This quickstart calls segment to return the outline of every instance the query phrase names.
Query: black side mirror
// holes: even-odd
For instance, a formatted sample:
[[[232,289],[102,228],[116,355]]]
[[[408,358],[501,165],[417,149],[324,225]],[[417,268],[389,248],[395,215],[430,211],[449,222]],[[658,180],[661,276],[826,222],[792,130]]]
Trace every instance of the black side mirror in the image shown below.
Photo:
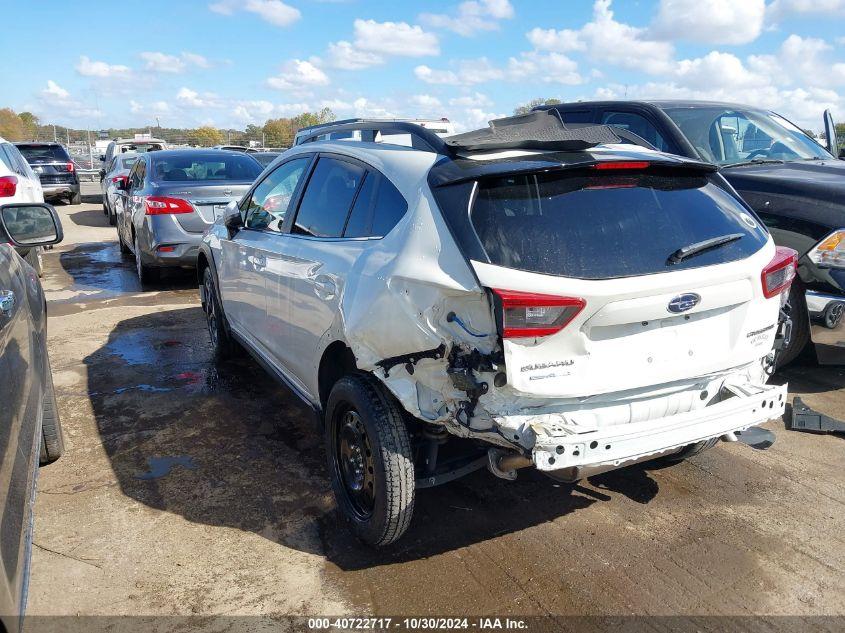
[[[838,158],[841,159],[845,160],[845,148],[841,148],[839,152]]]
[[[0,206],[0,226],[13,246],[28,248],[51,245],[59,242],[64,238],[60,219],[52,206],[45,203],[18,203]]]
[[[243,219],[238,209],[238,212],[227,215],[224,220],[224,225],[228,230],[230,234],[234,233],[244,226]]]

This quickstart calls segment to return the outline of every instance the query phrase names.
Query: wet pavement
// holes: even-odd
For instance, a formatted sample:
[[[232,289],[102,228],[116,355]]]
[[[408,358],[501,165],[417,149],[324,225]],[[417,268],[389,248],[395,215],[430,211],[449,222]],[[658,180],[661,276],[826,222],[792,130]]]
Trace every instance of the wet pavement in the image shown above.
[[[49,301],[49,346],[68,454],[40,472],[29,614],[453,614],[799,614],[843,614],[842,588],[845,584],[845,437],[788,432],[780,419],[767,425],[778,437],[771,449],[759,452],[740,444],[725,444],[674,467],[640,466],[595,477],[575,485],[557,483],[537,473],[522,471],[517,482],[504,482],[482,471],[442,487],[419,491],[413,525],[402,541],[383,551],[367,550],[353,540],[335,518],[320,434],[308,410],[250,360],[214,365],[192,272],[175,272],[150,291],[139,287],[131,258],[119,254],[115,233],[96,204],[58,207],[65,226],[66,242],[45,255],[44,285]],[[800,363],[785,376],[810,405],[845,419],[845,372]]]

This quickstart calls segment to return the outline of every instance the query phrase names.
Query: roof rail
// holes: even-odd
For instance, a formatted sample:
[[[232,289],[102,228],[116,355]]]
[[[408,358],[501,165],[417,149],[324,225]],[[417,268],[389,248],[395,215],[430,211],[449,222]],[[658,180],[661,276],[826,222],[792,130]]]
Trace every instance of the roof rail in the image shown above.
[[[300,145],[304,143],[316,141],[322,136],[339,132],[361,132],[361,141],[374,142],[378,133],[395,133],[410,134],[413,148],[445,155],[451,155],[451,151],[441,138],[431,131],[417,124],[399,120],[371,119],[347,119],[328,123],[320,124],[300,129],[295,136],[294,145]]]

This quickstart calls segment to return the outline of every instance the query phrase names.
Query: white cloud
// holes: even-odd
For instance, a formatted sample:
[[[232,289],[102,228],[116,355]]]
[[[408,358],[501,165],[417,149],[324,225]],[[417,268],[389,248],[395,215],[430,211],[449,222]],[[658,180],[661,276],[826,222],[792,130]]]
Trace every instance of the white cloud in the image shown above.
[[[762,33],[766,8],[764,0],[660,0],[658,13],[649,32],[656,38],[669,40],[678,39],[715,44],[744,44],[754,41]]]
[[[158,52],[143,52],[138,55],[145,63],[145,69],[156,72],[178,74],[186,71],[189,67],[204,68],[209,68],[211,63],[203,56],[194,53],[182,52],[179,56]]]
[[[311,61],[295,59],[285,63],[280,74],[267,79],[267,84],[273,88],[301,93],[312,87],[329,85],[329,77]]]
[[[112,78],[117,77],[128,77],[130,73],[129,67],[122,65],[112,65],[105,62],[92,60],[86,56],[81,56],[78,63],[75,68],[77,72],[81,75],[89,77]]]
[[[70,94],[68,91],[57,84],[52,80],[47,80],[47,87],[40,93],[46,98],[56,100],[65,100],[69,98]]]
[[[472,60],[461,60],[456,63],[456,70],[446,69],[437,70],[425,65],[417,66],[414,71],[416,77],[425,83],[458,86],[470,86],[493,81],[559,83],[572,85],[582,83],[583,79],[577,71],[577,63],[560,53],[542,53],[530,50],[515,57],[510,57],[505,67],[497,67],[484,57]]]
[[[578,31],[567,29],[560,30],[550,29],[543,29],[538,27],[531,30],[526,35],[529,41],[536,49],[541,50],[557,52],[564,52],[580,51],[585,49],[585,44],[582,40]]]
[[[438,14],[424,13],[419,16],[420,21],[434,28],[440,28],[450,30],[461,35],[470,36],[482,31],[498,30],[500,20],[509,19],[514,16],[514,9],[509,0],[467,0],[459,4],[454,12]]]
[[[449,100],[449,105],[457,107],[472,108],[490,108],[493,104],[492,100],[487,96],[478,92],[472,94],[454,98]]]
[[[182,87],[176,95],[176,100],[180,105],[192,108],[212,108],[223,107],[220,98],[215,94],[210,92],[200,93],[186,87]]]
[[[418,94],[410,97],[409,102],[415,106],[426,111],[443,108],[441,102],[438,98],[428,94]]]
[[[286,27],[300,19],[302,13],[297,9],[286,4],[280,0],[247,0],[243,2],[239,0],[221,0],[207,6],[211,11],[225,15],[231,15],[239,9],[259,15],[262,19],[276,26]]]
[[[385,58],[378,54],[364,50],[360,50],[348,41],[341,41],[329,44],[327,56],[327,62],[331,67],[344,70],[358,70],[378,65],[385,63]]]
[[[384,55],[415,57],[439,54],[439,43],[436,35],[425,31],[418,25],[410,25],[404,22],[377,22],[373,20],[355,19],[354,24],[354,45],[359,50]]]
[[[823,40],[815,38],[803,38],[794,34],[786,38],[776,54],[753,55],[748,58],[749,67],[761,75],[768,77],[773,84],[818,87],[826,87],[845,83],[845,64],[835,62],[826,55],[834,48]]]
[[[766,17],[768,21],[775,22],[790,14],[811,14],[832,15],[845,13],[845,0],[773,0],[766,10]]]

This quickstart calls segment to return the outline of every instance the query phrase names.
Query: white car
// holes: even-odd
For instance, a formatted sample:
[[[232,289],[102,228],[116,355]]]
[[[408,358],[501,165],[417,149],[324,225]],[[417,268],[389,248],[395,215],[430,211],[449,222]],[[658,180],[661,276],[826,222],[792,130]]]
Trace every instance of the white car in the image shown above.
[[[0,137],[0,204],[23,203],[29,202],[44,203],[44,198],[40,178],[34,171],[15,145]],[[16,249],[21,255],[41,276],[42,272],[41,246],[32,249],[20,248]]]
[[[554,115],[535,113],[491,123],[491,128],[446,139],[407,123],[339,123],[338,134],[358,125],[364,138],[412,134],[415,149],[386,143],[315,140],[321,129],[278,158],[205,234],[198,261],[201,296],[214,349],[223,357],[242,346],[313,408],[323,422],[331,479],[340,510],[363,542],[381,546],[398,539],[409,525],[416,488],[441,484],[484,464],[497,476],[512,480],[519,468],[532,467],[566,482],[657,457],[679,461],[783,413],[787,387],[765,384],[791,325],[782,305],[796,271],[795,251],[776,247],[766,229],[711,165],[622,143],[643,140],[605,126],[566,130]]]

